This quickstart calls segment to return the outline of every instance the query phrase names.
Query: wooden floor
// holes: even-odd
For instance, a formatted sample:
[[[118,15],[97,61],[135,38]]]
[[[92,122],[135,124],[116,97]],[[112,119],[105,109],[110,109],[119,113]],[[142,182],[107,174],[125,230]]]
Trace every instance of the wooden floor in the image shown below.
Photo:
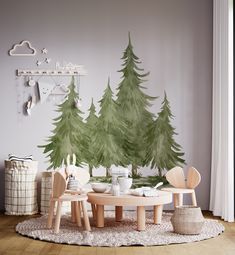
[[[82,255],[86,254],[93,255],[153,255],[195,255],[235,255],[235,223],[228,223],[221,221],[225,227],[225,232],[221,235],[215,238],[203,241],[187,244],[168,245],[164,246],[143,247],[139,246],[129,247],[111,248],[91,247],[68,245],[57,244],[35,240],[25,237],[15,233],[15,225],[18,223],[30,217],[23,216],[7,216],[3,214],[0,214],[0,255],[48,255]],[[205,217],[210,218],[219,219],[208,213],[204,213]]]

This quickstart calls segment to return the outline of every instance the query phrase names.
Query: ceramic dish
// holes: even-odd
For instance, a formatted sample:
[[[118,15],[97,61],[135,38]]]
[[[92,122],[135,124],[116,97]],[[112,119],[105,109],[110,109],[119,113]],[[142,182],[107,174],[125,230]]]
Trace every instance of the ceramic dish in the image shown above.
[[[109,188],[109,184],[105,183],[91,183],[91,187],[93,191],[99,193],[103,193]]]

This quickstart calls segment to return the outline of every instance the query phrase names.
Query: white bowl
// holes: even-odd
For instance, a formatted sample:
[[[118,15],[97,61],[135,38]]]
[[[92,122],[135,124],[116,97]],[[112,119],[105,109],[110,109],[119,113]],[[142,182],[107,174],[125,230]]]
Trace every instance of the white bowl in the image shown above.
[[[108,188],[110,186],[106,183],[91,183],[91,186],[94,192],[100,193],[104,193]]]

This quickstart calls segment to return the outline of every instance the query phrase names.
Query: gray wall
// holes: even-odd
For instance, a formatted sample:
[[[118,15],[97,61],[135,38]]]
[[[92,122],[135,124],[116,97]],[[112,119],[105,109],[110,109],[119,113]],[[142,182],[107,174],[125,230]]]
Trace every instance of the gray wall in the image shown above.
[[[210,178],[212,78],[212,0],[121,0],[117,1],[103,0],[52,0],[48,1],[24,0],[19,1],[9,0],[0,0],[0,72],[1,76],[0,91],[0,114],[1,118],[0,147],[0,209],[4,209],[4,160],[10,152],[20,155],[32,154],[39,162],[39,171],[45,170],[48,165],[41,149],[37,148],[37,144],[42,144],[52,129],[52,118],[56,116],[55,110],[56,106],[51,102],[36,105],[30,118],[18,113],[22,98],[27,97],[28,90],[24,85],[23,80],[15,78],[15,70],[19,68],[36,68],[36,60],[43,57],[41,53],[34,57],[9,57],[8,52],[13,44],[25,39],[30,40],[34,47],[39,50],[46,46],[48,50],[48,57],[52,58],[52,62],[48,65],[44,64],[41,68],[54,67],[55,61],[68,61],[73,63],[85,65],[90,75],[81,78],[80,95],[82,99],[82,110],[86,113],[92,97],[96,103],[101,97],[109,75],[111,79],[111,86],[114,90],[120,81],[120,74],[116,71],[120,69],[122,63],[120,59],[127,44],[128,31],[130,30],[135,53],[141,59],[143,68],[151,73],[146,83],[148,95],[160,96],[151,109],[155,114],[159,111],[164,91],[167,92],[175,118],[172,122],[179,134],[175,139],[182,145],[188,166],[193,165],[202,173],[202,181],[197,190],[199,205],[204,209],[208,209]],[[151,173],[150,169],[144,169],[145,173]]]

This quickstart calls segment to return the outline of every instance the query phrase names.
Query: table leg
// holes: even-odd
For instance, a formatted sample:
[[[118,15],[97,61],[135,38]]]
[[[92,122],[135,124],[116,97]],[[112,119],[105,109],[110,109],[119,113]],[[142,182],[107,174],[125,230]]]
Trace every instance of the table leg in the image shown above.
[[[96,219],[97,217],[97,221],[96,223],[97,227],[104,227],[104,205],[96,205],[96,211],[97,209],[96,213],[97,211],[97,215]]]
[[[138,231],[142,231],[145,230],[145,207],[143,206],[137,206],[137,229]]]
[[[96,205],[95,204],[91,204],[92,211],[93,219],[94,223],[96,220],[97,213],[96,212]]]
[[[71,219],[74,224],[76,221],[76,205],[74,201],[72,201],[71,204]]]
[[[162,217],[163,205],[155,205],[154,208],[154,224],[161,224]]]
[[[118,222],[122,221],[123,207],[121,206],[115,206],[115,220]]]

